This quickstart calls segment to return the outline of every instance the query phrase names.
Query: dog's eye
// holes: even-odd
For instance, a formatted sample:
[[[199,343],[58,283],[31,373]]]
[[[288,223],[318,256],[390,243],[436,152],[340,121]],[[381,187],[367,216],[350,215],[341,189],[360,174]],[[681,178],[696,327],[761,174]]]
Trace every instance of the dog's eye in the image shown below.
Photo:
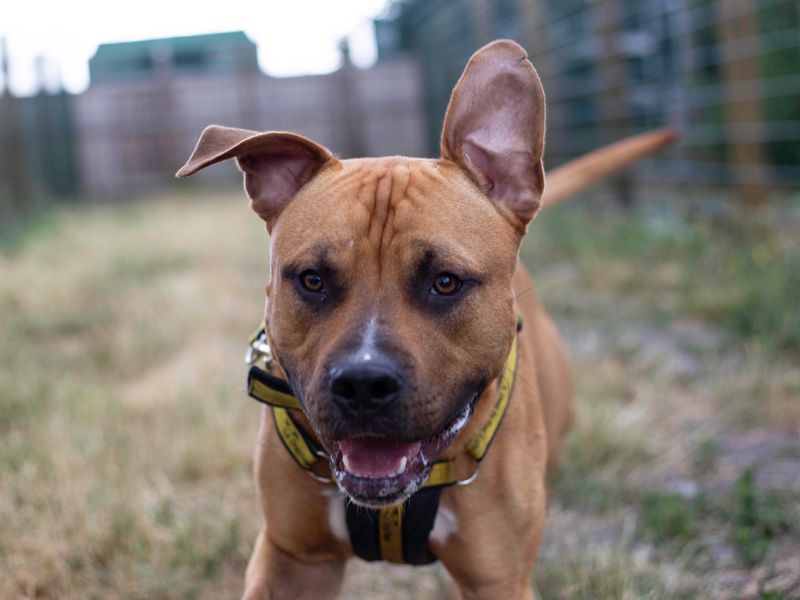
[[[461,289],[462,281],[454,275],[450,273],[440,273],[435,277],[433,285],[431,289],[432,294],[447,296],[455,294]]]
[[[314,293],[319,293],[323,291],[324,287],[323,281],[320,275],[316,271],[308,270],[300,274],[299,279],[303,288],[308,291]]]

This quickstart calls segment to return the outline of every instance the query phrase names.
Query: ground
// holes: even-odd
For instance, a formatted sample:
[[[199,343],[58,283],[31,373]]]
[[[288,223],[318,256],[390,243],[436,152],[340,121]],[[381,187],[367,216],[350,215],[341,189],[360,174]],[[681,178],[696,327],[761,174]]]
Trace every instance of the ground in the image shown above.
[[[235,598],[239,594],[244,567],[260,523],[251,476],[251,457],[260,407],[244,396],[244,342],[262,314],[268,248],[265,232],[238,192],[207,195],[169,195],[123,205],[52,210],[1,241],[0,260],[0,598]],[[547,212],[535,220],[522,254],[534,273],[537,291],[563,331],[573,359],[577,391],[577,419],[562,468],[550,478],[552,491],[545,542],[533,581],[542,598],[800,598],[800,538],[796,521],[800,506],[800,237],[797,211],[740,220],[662,206],[656,194],[633,213],[621,213],[590,197]],[[343,598],[441,598],[449,584],[437,566],[413,570],[353,562],[348,571]]]

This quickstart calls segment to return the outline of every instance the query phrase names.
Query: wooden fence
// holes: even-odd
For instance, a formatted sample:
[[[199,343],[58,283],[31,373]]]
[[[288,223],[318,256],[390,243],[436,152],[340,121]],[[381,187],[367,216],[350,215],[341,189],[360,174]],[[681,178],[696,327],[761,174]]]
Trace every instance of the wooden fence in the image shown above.
[[[212,123],[258,130],[286,130],[306,135],[344,157],[364,155],[393,154],[419,155],[424,152],[424,115],[421,108],[420,80],[415,62],[407,59],[385,62],[365,71],[349,66],[329,75],[275,79],[254,72],[226,75],[173,77],[167,72],[151,80],[124,82],[94,86],[73,100],[82,189],[91,196],[123,197],[150,187],[159,187],[170,181],[175,171],[189,155],[202,129]],[[236,174],[231,165],[222,165],[202,174],[207,181],[232,179]]]

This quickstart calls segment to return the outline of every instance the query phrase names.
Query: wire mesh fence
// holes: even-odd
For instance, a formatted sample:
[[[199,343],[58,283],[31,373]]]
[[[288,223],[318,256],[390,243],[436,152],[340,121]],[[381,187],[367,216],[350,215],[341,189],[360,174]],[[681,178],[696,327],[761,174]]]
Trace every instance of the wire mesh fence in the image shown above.
[[[800,186],[800,5],[794,0],[430,0],[397,0],[376,29],[381,56],[411,51],[422,61],[429,123],[429,146],[432,153],[438,144],[437,134],[451,88],[474,49],[498,36],[515,39],[525,46],[542,79],[548,97],[548,163],[554,165],[607,142],[650,128],[671,124],[683,133],[679,147],[640,166],[633,176],[637,181],[670,184],[710,184],[731,189],[748,205],[760,205],[772,190]]]
[[[117,45],[87,91],[77,96],[41,93],[32,98],[14,98],[7,92],[0,95],[0,218],[34,204],[35,199],[83,194],[111,197],[164,186],[204,125],[214,122],[257,129],[291,129],[313,137],[343,155],[408,153],[438,155],[438,137],[450,92],[473,51],[495,38],[513,38],[525,46],[542,79],[548,98],[547,164],[551,167],[599,146],[643,130],[669,125],[681,131],[680,145],[640,165],[617,182],[616,194],[629,203],[632,183],[685,187],[713,186],[755,208],[771,197],[800,189],[800,6],[796,0],[393,0],[375,26],[379,63],[366,71],[349,67],[327,76],[275,79],[264,76],[255,65],[255,46],[241,32],[170,39],[177,46],[172,57],[164,55],[164,39]],[[125,56],[152,46],[159,52]],[[0,50],[7,82],[6,51]],[[131,64],[140,65],[139,72],[126,74]],[[239,51],[224,45],[240,40]]]

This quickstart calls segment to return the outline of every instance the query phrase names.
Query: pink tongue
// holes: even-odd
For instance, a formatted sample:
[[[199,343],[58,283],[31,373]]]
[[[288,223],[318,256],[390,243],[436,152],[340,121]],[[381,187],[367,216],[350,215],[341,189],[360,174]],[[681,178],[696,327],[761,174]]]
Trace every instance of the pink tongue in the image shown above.
[[[384,439],[363,437],[342,439],[339,443],[342,454],[345,470],[357,476],[374,478],[391,476],[402,472],[419,452],[421,446],[420,442],[405,443],[389,441]]]

